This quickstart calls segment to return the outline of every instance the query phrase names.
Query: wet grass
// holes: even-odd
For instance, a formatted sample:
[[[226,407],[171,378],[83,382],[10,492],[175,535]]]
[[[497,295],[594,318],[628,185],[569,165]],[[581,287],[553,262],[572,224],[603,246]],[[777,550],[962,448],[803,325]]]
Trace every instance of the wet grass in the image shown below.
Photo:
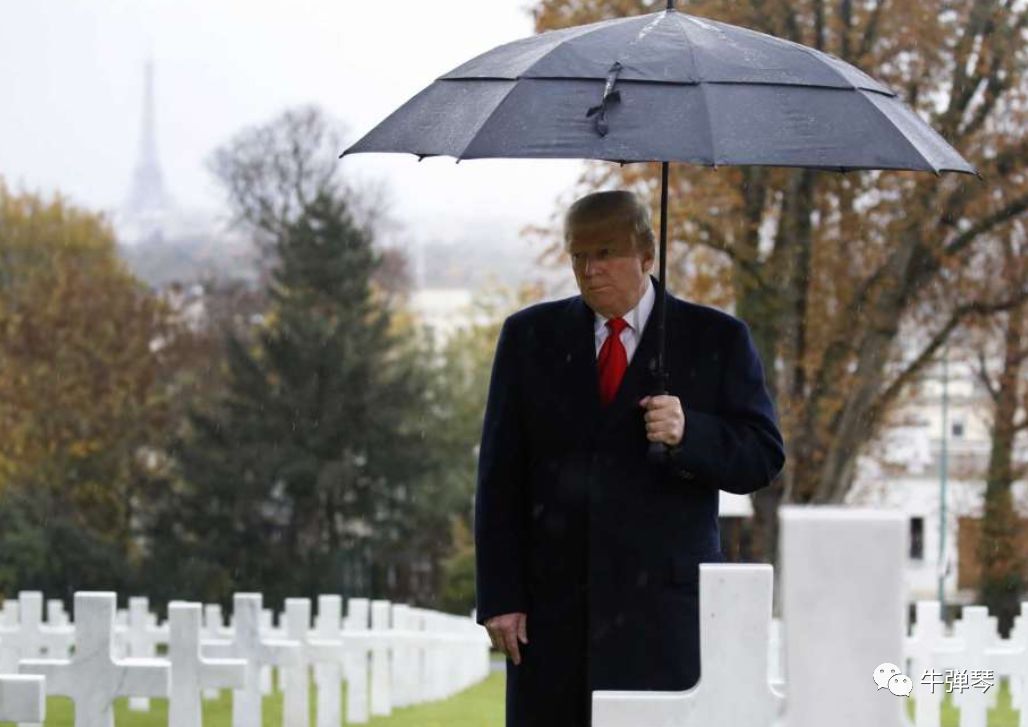
[[[504,675],[500,672],[492,672],[488,679],[447,700],[394,710],[389,717],[374,717],[368,724],[372,727],[503,727]],[[126,698],[115,702],[115,727],[168,727],[167,699],[152,699],[150,712],[129,711]],[[231,693],[224,690],[218,699],[205,701],[203,708],[203,724],[207,727],[231,727]],[[47,718],[44,727],[74,727],[73,707],[69,699],[53,697],[47,700]],[[263,727],[282,727],[282,696],[279,691],[263,699]],[[310,724],[314,725],[314,704],[312,695]],[[14,727],[14,723],[0,722],[0,727]]]
[[[1007,679],[1001,679],[993,689],[998,689],[996,708],[988,711],[987,716],[987,727],[1018,727],[1018,711],[1011,706],[1011,695]],[[940,727],[959,727],[960,723],[959,709],[953,704],[952,694],[946,694],[942,706]],[[908,701],[907,713],[912,722],[914,717],[914,699]]]
[[[368,724],[372,727],[503,727],[504,676],[502,672],[493,672],[487,680],[447,700],[394,710],[389,717],[375,717]],[[127,700],[116,701],[115,717],[116,727],[167,727],[167,700],[153,699],[150,712],[133,712],[127,709]],[[1018,727],[1018,712],[1011,706],[1011,694],[1006,680],[1001,680],[997,687],[997,707],[988,713],[987,727]],[[231,694],[226,691],[217,699],[204,702],[204,726],[209,727],[231,727]],[[74,727],[73,710],[69,699],[51,698],[47,700],[48,717],[44,727]],[[276,692],[264,699],[263,727],[282,727],[282,693]],[[960,727],[960,714],[949,694],[943,700],[941,727]],[[908,716],[913,720],[914,700],[908,700]],[[14,727],[13,723],[0,722],[0,727]],[[314,721],[312,700],[311,726]]]

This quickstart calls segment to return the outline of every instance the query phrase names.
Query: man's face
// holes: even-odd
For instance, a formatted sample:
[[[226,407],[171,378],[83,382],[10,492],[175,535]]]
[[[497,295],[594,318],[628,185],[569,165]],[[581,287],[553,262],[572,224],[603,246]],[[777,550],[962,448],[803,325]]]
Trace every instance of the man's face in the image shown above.
[[[601,220],[580,222],[570,228],[568,236],[568,250],[577,284],[584,300],[592,310],[607,318],[620,317],[635,307],[645,291],[649,272],[654,262],[652,254],[639,252],[634,243],[634,234],[629,224],[618,218],[610,218]]]

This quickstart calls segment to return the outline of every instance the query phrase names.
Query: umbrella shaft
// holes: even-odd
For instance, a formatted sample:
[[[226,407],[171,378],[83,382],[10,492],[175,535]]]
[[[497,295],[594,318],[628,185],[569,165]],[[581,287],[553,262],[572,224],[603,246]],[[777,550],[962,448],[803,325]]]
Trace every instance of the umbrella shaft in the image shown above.
[[[657,306],[657,338],[658,342],[657,375],[657,387],[660,393],[667,393],[667,381],[665,361],[666,343],[665,325],[666,321],[666,287],[668,208],[669,163],[665,161],[662,165],[661,172],[661,208],[659,250],[659,268]]]

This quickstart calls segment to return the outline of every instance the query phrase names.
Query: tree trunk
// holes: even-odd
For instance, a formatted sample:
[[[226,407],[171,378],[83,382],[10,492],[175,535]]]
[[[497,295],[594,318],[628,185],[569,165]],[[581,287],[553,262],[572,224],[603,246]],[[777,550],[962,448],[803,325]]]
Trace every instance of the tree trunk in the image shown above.
[[[740,243],[741,264],[736,264],[733,279],[737,302],[736,313],[750,326],[755,346],[764,365],[766,383],[773,400],[777,402],[779,398],[778,378],[776,373],[777,344],[781,330],[781,313],[786,305],[780,288],[771,289],[756,284],[744,266],[757,262],[760,239],[760,229],[766,212],[767,198],[767,171],[755,166],[746,170],[744,188],[746,227]],[[757,560],[772,564],[777,563],[778,527],[778,508],[783,496],[783,478],[779,477],[771,486],[758,491],[751,496],[754,514],[752,539],[753,557]]]
[[[997,617],[1000,632],[1005,639],[1020,610],[1020,598],[1025,586],[1024,567],[1017,540],[1018,516],[1013,504],[1011,486],[1014,479],[1013,458],[1016,410],[1019,401],[1020,373],[1023,357],[1024,307],[1017,307],[1009,312],[1004,333],[1004,364],[998,383],[982,520],[977,547],[977,556],[980,568],[979,599]]]

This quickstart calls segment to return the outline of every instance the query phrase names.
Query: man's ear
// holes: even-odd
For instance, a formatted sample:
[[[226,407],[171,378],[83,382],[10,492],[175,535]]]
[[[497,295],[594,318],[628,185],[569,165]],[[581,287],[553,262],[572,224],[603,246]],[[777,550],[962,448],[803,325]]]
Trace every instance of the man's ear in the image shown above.
[[[656,258],[654,252],[648,252],[643,256],[642,262],[643,272],[648,274],[652,272]]]

